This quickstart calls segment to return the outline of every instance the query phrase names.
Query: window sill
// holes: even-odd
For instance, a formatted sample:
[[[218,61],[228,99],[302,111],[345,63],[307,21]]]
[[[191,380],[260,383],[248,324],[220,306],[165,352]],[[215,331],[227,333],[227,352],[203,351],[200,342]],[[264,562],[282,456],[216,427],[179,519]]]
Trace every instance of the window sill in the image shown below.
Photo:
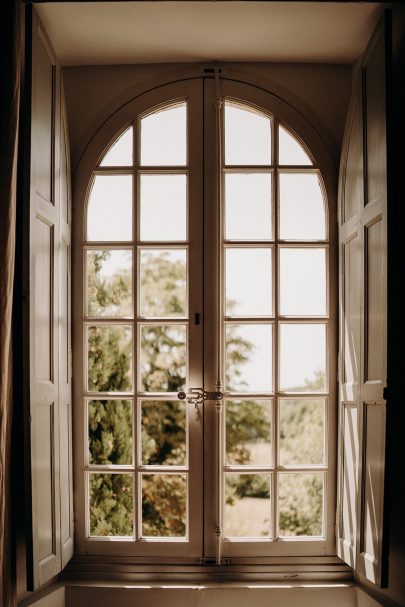
[[[74,580],[130,582],[172,583],[180,581],[192,584],[211,584],[227,582],[245,585],[248,582],[272,581],[277,582],[288,580],[301,581],[315,581],[328,583],[349,581],[353,579],[352,569],[335,556],[325,557],[283,557],[244,559],[227,559],[225,565],[206,564],[201,566],[196,559],[181,562],[177,559],[172,562],[159,563],[133,557],[106,557],[82,556],[76,555],[61,574],[61,579],[70,581]]]

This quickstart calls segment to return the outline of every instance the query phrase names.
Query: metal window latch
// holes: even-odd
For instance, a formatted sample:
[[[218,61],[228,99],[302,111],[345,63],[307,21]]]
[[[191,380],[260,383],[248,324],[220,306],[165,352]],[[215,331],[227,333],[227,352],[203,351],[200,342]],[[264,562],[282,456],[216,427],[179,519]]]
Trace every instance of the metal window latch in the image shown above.
[[[223,397],[223,393],[220,391],[207,391],[200,388],[188,388],[187,393],[183,391],[177,392],[178,399],[182,400],[186,400],[190,404],[194,404],[195,408],[196,416],[196,420],[200,419],[199,405],[202,404],[206,401],[222,401]]]

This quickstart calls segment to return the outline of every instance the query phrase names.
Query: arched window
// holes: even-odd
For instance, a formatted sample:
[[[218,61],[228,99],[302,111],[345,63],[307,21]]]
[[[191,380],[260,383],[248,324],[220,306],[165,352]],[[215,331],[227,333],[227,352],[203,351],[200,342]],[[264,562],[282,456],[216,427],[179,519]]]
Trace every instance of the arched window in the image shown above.
[[[318,140],[307,122],[279,99],[261,89],[230,80],[221,80],[220,99],[213,78],[180,81],[145,93],[124,106],[99,132],[79,173],[76,197],[75,285],[75,411],[78,460],[76,471],[76,508],[80,512],[77,539],[80,553],[185,559],[267,557],[278,555],[321,555],[333,553],[335,462],[336,373],[333,230],[325,178]]]

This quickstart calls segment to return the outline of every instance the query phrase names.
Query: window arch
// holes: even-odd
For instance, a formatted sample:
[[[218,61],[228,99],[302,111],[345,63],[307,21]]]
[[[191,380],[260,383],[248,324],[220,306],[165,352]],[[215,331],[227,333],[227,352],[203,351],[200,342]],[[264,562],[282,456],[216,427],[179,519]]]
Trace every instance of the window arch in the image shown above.
[[[75,261],[77,283],[75,308],[83,310],[82,321],[75,323],[76,344],[83,344],[75,358],[75,395],[77,415],[76,443],[82,456],[76,501],[81,513],[77,542],[83,552],[183,558],[210,556],[238,557],[333,553],[335,371],[335,331],[333,222],[327,200],[333,198],[329,160],[319,162],[322,144],[309,125],[293,109],[265,91],[230,80],[222,81],[223,102],[219,121],[214,107],[215,95],[213,78],[183,81],[154,89],[127,104],[102,127],[87,151],[78,172]],[[204,405],[190,393],[182,402],[176,393],[201,387],[211,394]],[[225,398],[215,401],[215,392],[223,392]],[[304,137],[296,135],[300,125]]]

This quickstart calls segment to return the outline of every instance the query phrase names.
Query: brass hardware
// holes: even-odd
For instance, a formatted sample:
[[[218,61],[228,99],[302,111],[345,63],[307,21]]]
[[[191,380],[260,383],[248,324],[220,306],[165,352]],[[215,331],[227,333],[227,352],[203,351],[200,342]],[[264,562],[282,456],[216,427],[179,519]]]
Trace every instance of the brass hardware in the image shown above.
[[[223,393],[220,391],[206,391],[201,388],[189,388],[186,394],[184,391],[178,392],[178,397],[181,401],[187,399],[188,404],[201,404],[206,401],[219,401],[223,399]]]
[[[183,400],[187,400],[188,404],[194,404],[195,410],[195,418],[197,422],[200,418],[200,414],[199,405],[203,404],[206,401],[214,401],[217,403],[223,400],[223,393],[220,391],[206,391],[201,388],[191,388],[186,392],[182,391],[178,392],[178,399]]]

